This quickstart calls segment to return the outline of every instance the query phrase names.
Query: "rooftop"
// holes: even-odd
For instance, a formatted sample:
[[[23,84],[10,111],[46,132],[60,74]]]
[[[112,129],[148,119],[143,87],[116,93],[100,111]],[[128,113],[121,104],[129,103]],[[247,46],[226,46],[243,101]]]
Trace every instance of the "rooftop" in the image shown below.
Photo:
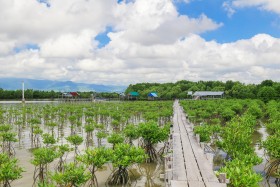
[[[192,95],[195,96],[220,96],[224,94],[224,92],[222,91],[197,91]]]

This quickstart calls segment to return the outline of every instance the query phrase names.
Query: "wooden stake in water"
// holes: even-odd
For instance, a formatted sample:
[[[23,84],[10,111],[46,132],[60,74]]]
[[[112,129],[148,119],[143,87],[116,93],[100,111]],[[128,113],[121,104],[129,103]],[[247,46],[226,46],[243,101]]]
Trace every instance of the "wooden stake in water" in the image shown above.
[[[22,103],[25,103],[24,92],[24,81],[22,81]]]

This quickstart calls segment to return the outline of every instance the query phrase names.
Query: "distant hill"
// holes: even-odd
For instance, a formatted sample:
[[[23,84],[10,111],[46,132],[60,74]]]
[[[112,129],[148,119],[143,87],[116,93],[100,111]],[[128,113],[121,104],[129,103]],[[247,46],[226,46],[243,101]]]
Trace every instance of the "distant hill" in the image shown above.
[[[28,79],[18,78],[0,78],[0,88],[7,90],[16,90],[21,89],[22,83],[23,80],[25,84],[25,89],[42,90],[50,91],[48,90],[50,90],[66,92],[71,91],[86,91],[105,92],[121,92],[125,90],[127,88],[124,86],[102,85],[97,84],[93,84],[77,83],[70,81],[64,81],[66,82],[61,81],[41,80]]]

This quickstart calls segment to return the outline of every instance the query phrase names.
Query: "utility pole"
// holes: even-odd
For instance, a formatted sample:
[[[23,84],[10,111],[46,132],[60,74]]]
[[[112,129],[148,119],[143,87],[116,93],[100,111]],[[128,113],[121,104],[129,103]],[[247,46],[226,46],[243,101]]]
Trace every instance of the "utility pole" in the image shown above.
[[[25,103],[24,92],[24,81],[22,81],[22,103]]]

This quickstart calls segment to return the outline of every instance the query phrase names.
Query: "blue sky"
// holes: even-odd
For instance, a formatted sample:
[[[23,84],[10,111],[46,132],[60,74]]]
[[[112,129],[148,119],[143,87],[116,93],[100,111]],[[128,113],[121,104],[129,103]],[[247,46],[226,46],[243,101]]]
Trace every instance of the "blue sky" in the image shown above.
[[[234,8],[235,13],[234,11],[233,15],[229,16],[228,13],[224,7],[224,3],[230,3],[230,1],[218,0],[192,0],[188,3],[178,0],[180,1],[174,1],[174,5],[176,6],[179,15],[185,15],[191,18],[198,18],[201,14],[205,14],[206,16],[210,18],[214,21],[223,25],[221,27],[213,31],[202,33],[201,37],[208,41],[214,40],[220,43],[234,42],[238,40],[244,39],[248,39],[258,34],[263,33],[268,34],[274,37],[280,38],[280,17],[277,13],[269,11],[263,10],[257,7],[252,7]],[[105,32],[100,33],[94,38],[99,42],[98,47],[101,48],[110,42],[110,38],[106,35],[110,32],[112,32],[112,28],[108,27]],[[118,3],[125,2],[122,0],[118,0]],[[127,3],[132,1],[124,1]]]
[[[139,82],[174,82],[180,80],[198,81],[203,80],[239,81],[247,83],[258,83],[266,79],[280,81],[280,1],[276,0],[60,0],[56,1],[44,0],[20,0],[14,1],[0,0],[0,77],[7,77],[54,80],[116,85],[127,85]]]
[[[105,31],[98,34],[94,39],[97,41],[98,41],[98,48],[101,48],[108,44],[111,40],[110,39],[108,36],[108,33],[111,32],[112,32],[112,27],[107,27]]]
[[[185,15],[191,18],[196,18],[203,14],[210,18],[216,22],[222,24],[222,26],[216,30],[203,33],[201,35],[205,40],[209,41],[214,40],[220,43],[234,42],[238,40],[244,39],[248,39],[258,34],[263,33],[268,34],[274,37],[280,38],[280,16],[276,13],[258,9],[259,8],[253,7],[248,7],[236,9],[233,15],[229,16],[223,5],[227,1],[221,0],[193,0],[187,3],[183,1],[174,1],[174,5],[176,6],[179,15]],[[104,32],[101,32],[93,38],[98,42],[98,48],[102,48],[108,44],[112,40],[108,37],[108,33],[113,32],[113,28],[111,26],[107,26]],[[35,44],[30,43],[23,46],[18,46],[13,50],[18,53],[22,50],[31,49],[39,49],[39,47]],[[48,0],[38,0],[38,2],[45,4],[50,8],[50,4]],[[118,0],[118,3],[125,2],[122,0]],[[127,3],[132,1],[124,1]]]
[[[219,23],[223,23],[223,26],[216,30],[202,34],[202,37],[208,40],[215,40],[221,43],[229,42],[233,42],[237,40],[250,38],[257,34],[261,33],[265,33],[275,37],[280,37],[280,17],[276,13],[263,10],[259,9],[256,7],[248,7],[240,8],[236,9],[234,14],[229,17],[226,11],[223,6],[224,0],[194,0],[189,3],[179,2],[181,3],[176,3],[177,11],[182,15],[187,15],[191,17],[197,17],[201,14],[203,14]]]

